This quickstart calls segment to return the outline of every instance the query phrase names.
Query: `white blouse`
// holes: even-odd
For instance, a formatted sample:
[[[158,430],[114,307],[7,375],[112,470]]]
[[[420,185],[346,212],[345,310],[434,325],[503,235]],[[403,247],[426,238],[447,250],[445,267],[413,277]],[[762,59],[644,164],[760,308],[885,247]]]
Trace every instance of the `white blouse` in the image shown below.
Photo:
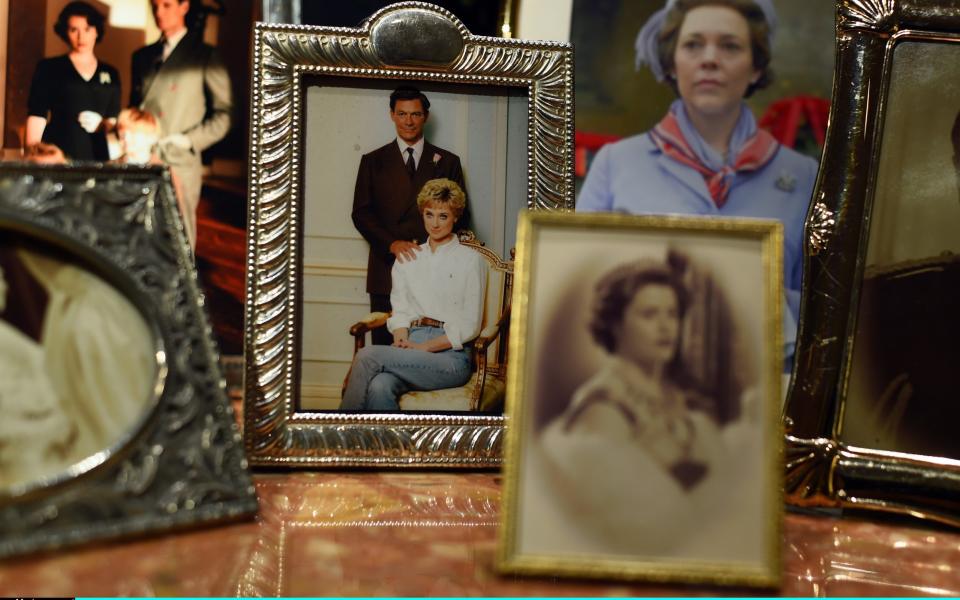
[[[461,349],[465,343],[477,336],[481,327],[487,268],[486,262],[479,253],[463,246],[455,236],[450,242],[438,246],[435,251],[430,249],[429,241],[422,244],[415,259],[402,262],[396,261],[392,269],[392,284],[391,301],[393,312],[386,324],[390,332],[407,327],[416,319],[426,317],[444,322],[445,332],[453,349]]]

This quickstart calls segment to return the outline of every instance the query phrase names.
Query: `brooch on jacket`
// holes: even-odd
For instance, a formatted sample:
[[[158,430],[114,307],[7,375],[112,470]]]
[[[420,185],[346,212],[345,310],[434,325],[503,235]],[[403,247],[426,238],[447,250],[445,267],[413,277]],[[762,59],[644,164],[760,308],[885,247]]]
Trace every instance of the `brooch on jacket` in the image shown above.
[[[797,183],[797,178],[793,174],[786,172],[781,172],[777,179],[775,181],[775,187],[780,190],[787,192],[792,192],[796,189]]]
[[[102,85],[111,84],[112,80],[109,72],[101,71],[99,74],[99,83]]]

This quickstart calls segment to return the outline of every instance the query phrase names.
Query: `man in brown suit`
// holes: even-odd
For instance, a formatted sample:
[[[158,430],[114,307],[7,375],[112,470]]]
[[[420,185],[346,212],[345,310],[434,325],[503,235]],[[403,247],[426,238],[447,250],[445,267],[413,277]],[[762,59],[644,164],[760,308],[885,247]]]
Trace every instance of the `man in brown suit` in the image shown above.
[[[397,131],[396,139],[362,157],[357,176],[352,215],[355,226],[370,245],[366,289],[370,297],[371,312],[390,312],[391,270],[394,260],[413,260],[427,236],[416,203],[416,197],[423,184],[432,179],[447,178],[465,186],[459,156],[424,141],[423,130],[429,116],[430,102],[424,94],[412,86],[400,86],[390,96],[390,117]],[[392,336],[383,328],[378,328],[373,335],[373,344],[391,344]]]

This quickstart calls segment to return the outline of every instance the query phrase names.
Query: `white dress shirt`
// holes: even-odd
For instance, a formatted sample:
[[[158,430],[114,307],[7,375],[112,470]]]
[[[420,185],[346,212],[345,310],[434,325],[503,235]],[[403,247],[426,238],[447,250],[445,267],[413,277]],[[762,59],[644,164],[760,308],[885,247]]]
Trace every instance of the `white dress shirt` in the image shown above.
[[[185,36],[189,30],[186,27],[179,32],[174,34],[168,38],[164,39],[162,55],[162,60],[166,61],[167,59],[179,43]]]
[[[398,136],[396,139],[402,158],[403,162],[406,163],[408,157],[407,148],[414,148],[413,158],[414,157],[415,164],[418,168],[420,160],[423,153],[425,141],[424,137],[421,136],[419,140],[415,144],[410,145]]]
[[[392,270],[392,284],[391,301],[393,312],[386,325],[392,333],[397,329],[409,327],[411,322],[423,316],[444,322],[444,329],[453,349],[461,349],[465,343],[477,336],[481,327],[487,268],[486,261],[476,252],[460,244],[455,235],[452,240],[431,250],[428,241],[421,245],[414,260],[394,263]]]

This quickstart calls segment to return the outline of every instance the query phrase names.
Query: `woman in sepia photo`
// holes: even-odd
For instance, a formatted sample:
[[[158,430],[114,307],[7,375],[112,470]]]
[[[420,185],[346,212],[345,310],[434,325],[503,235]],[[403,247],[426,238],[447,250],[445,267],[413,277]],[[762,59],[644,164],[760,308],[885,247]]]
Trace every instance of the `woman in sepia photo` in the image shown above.
[[[803,250],[803,225],[819,165],[812,159],[778,143],[770,133],[758,128],[755,118],[743,99],[772,82],[771,49],[777,19],[771,0],[670,0],[644,24],[636,40],[636,63],[650,68],[657,80],[671,86],[677,97],[662,120],[651,130],[602,147],[594,159],[577,200],[578,212],[614,211],[635,214],[690,214],[777,219],[784,223],[784,270],[786,301],[784,340],[791,349],[799,311]]]
[[[415,258],[395,262],[392,269],[391,314],[386,324],[394,339],[392,346],[375,345],[362,348],[355,356],[339,410],[367,410],[398,411],[398,398],[409,390],[430,390],[460,386],[467,382],[471,374],[471,356],[465,345],[479,334],[486,281],[486,262],[479,254],[462,246],[454,232],[454,226],[466,208],[466,196],[457,183],[448,179],[434,179],[427,182],[418,194],[417,202],[428,236],[427,241],[419,246]]]
[[[730,509],[730,494],[721,489],[732,467],[728,442],[717,419],[716,399],[707,394],[686,368],[681,348],[685,320],[692,298],[684,279],[688,258],[671,251],[665,259],[644,259],[624,264],[601,276],[594,289],[589,328],[594,341],[606,352],[603,366],[576,389],[565,411],[546,425],[539,436],[540,492],[550,499],[536,517],[540,534],[551,529],[559,548],[569,542],[576,548],[609,553],[666,555],[716,547],[716,532],[730,530],[746,513]],[[730,552],[737,552],[738,540],[729,540]]]

